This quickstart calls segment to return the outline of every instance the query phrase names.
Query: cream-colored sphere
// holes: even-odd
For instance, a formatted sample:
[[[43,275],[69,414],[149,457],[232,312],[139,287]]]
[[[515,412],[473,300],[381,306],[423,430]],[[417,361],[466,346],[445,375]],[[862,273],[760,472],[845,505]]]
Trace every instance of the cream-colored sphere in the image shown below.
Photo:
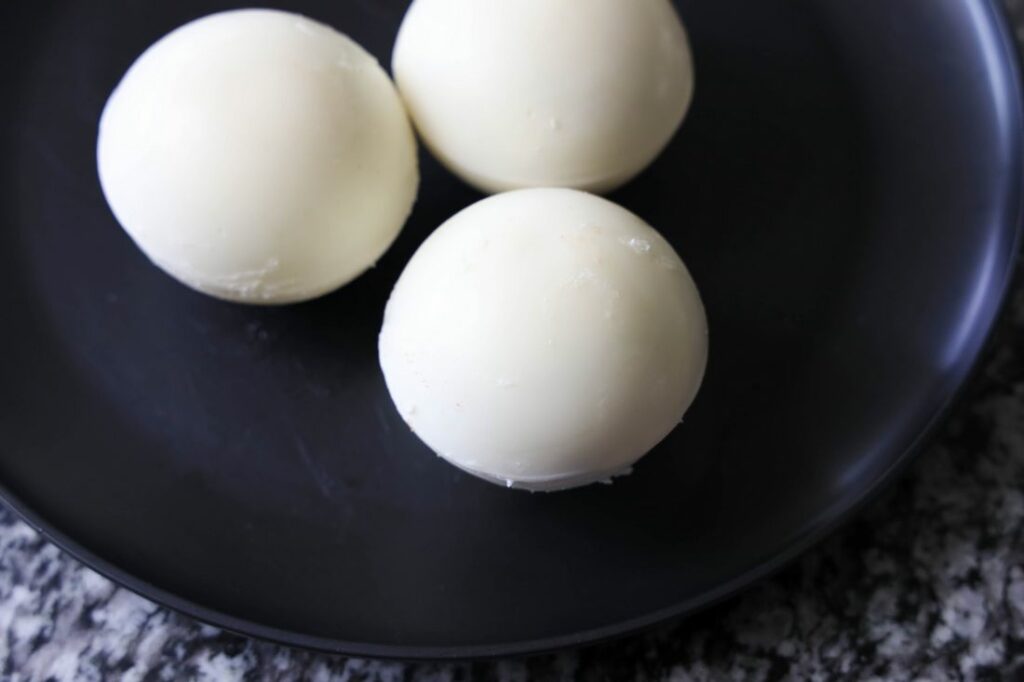
[[[312,298],[340,287],[373,265],[396,238],[412,207],[418,184],[415,140],[404,107],[387,74],[370,54],[349,38],[328,27],[298,15],[271,10],[240,10],[211,15],[183,26],[154,44],[133,64],[108,101],[101,120],[97,152],[100,180],[109,204],[124,229],[155,264],[189,286],[220,298],[249,303],[285,303]]]
[[[707,354],[707,323],[698,290],[678,255],[663,237],[634,214],[602,198],[570,189],[530,189],[492,196],[455,215],[426,240],[405,268],[388,302],[379,342],[380,362],[393,400],[404,420],[430,448],[456,466],[494,483],[534,490],[551,490],[584,485],[623,473],[678,425],[701,385]]]
[[[691,55],[683,25],[669,0],[414,0],[404,20],[394,50],[393,69],[398,86],[424,142],[443,163],[470,184],[489,192],[531,187],[558,186],[603,192],[621,185],[646,168],[666,146],[682,122],[691,100],[694,82]]]

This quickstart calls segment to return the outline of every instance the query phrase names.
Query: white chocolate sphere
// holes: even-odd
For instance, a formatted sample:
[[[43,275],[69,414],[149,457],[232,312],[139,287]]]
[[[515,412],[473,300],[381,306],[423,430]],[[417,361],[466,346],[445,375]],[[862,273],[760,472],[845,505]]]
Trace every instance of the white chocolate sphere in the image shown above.
[[[100,124],[97,156],[101,183],[110,206],[124,229],[155,264],[190,287],[220,298],[249,303],[284,303],[313,298],[343,285],[373,265],[395,239],[411,210],[418,184],[415,140],[405,110],[388,76],[372,56],[345,35],[298,15],[268,10],[241,10],[212,15],[182,26],[150,47],[132,66],[109,99]]]
[[[490,197],[453,216],[427,239],[405,268],[389,300],[379,341],[380,360],[391,396],[404,420],[429,447],[456,466],[492,482],[534,490],[551,490],[582,485],[623,473],[678,425],[701,385],[707,354],[707,321],[696,286],[678,255],[661,235],[630,212],[600,197],[568,189],[529,189]]]
[[[693,68],[686,34],[670,0],[415,0],[404,19],[392,58],[396,82],[424,142],[449,169],[482,191],[493,192],[529,187],[558,186],[601,192],[616,188],[643,170],[666,146],[685,117],[693,92]]]

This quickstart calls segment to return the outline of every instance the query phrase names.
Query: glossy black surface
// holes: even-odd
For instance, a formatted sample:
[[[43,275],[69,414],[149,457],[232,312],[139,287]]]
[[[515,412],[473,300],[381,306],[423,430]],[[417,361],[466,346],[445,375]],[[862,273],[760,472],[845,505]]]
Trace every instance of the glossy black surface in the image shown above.
[[[148,264],[113,220],[100,193],[94,165],[95,128],[105,98],[134,57],[160,35],[191,18],[240,3],[70,1],[4,4],[2,18],[0,202],[0,478],[6,499],[73,553],[144,594],[222,626],[295,644],[368,655],[465,656],[534,651],[618,634],[699,607],[777,566],[823,533],[893,472],[946,408],[975,360],[996,314],[1015,253],[1021,198],[1021,94],[1010,35],[994,3],[983,0],[727,0],[678,2],[690,32],[698,71],[696,102],[685,126],[666,154],[638,180],[611,196],[661,229],[685,259],[704,293],[713,346],[706,384],[687,420],[625,480],[551,496],[511,492],[468,477],[434,457],[405,427],[390,403],[376,361],[376,337],[389,289],[419,242],[447,217],[479,197],[424,156],[420,200],[405,232],[377,269],[325,299],[284,309],[258,309],[216,302],[185,289]],[[386,61],[405,3],[397,0],[278,2],[339,27]]]

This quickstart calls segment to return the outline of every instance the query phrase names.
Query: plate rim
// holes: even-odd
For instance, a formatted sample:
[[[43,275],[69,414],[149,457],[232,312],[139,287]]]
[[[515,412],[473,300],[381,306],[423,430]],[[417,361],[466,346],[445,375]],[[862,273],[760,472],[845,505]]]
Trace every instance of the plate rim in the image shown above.
[[[463,661],[523,657],[594,645],[636,634],[674,620],[691,616],[731,597],[775,573],[844,526],[894,482],[933,439],[979,375],[984,360],[990,355],[995,332],[1005,323],[1011,293],[1024,277],[1017,265],[1024,240],[1024,188],[1018,192],[1016,212],[1006,221],[1014,233],[1008,248],[1009,261],[998,288],[998,299],[995,312],[959,383],[906,448],[855,497],[848,502],[832,506],[821,514],[825,519],[799,535],[785,547],[756,566],[704,593],[634,618],[576,633],[497,644],[461,645],[402,645],[340,640],[269,626],[209,608],[138,578],[84,547],[32,509],[0,480],[0,503],[62,552],[121,587],[174,612],[234,634],[287,646],[330,654],[395,661]],[[1024,154],[1024,62],[1007,10],[1001,0],[965,0],[982,3],[997,35],[1002,54],[999,66],[1006,71],[1016,105],[1016,132],[1014,146]],[[1024,181],[1024,163],[1018,171]]]

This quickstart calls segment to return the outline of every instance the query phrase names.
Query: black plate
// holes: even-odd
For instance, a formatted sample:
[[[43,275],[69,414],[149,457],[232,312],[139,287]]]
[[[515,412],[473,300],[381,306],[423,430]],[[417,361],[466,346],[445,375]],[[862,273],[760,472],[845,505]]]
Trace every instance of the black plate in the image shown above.
[[[688,0],[678,3],[691,33],[698,73],[696,102],[682,133],[650,171],[613,197],[661,229],[686,259],[706,298],[713,346],[706,384],[686,423],[619,483],[548,495],[512,492],[472,479],[436,458],[405,428],[388,397],[376,359],[376,338],[389,289],[415,248],[436,225],[478,197],[424,157],[421,200],[403,235],[377,269],[324,300],[278,310],[222,304],[191,292],[150,266],[116,225],[100,194],[94,164],[95,131],[104,99],[136,55],[172,27],[234,2],[72,0],[3,4],[0,289],[5,330],[0,347],[0,478],[5,499],[72,554],[146,596],[226,628],[304,646],[373,656],[442,657],[511,654],[594,641],[696,609],[762,576],[809,545],[891,475],[932,429],[967,376],[993,323],[1011,270],[1022,206],[1021,94],[1011,34],[994,3],[983,0]],[[397,0],[312,0],[279,4],[342,28],[386,62],[405,3]]]

